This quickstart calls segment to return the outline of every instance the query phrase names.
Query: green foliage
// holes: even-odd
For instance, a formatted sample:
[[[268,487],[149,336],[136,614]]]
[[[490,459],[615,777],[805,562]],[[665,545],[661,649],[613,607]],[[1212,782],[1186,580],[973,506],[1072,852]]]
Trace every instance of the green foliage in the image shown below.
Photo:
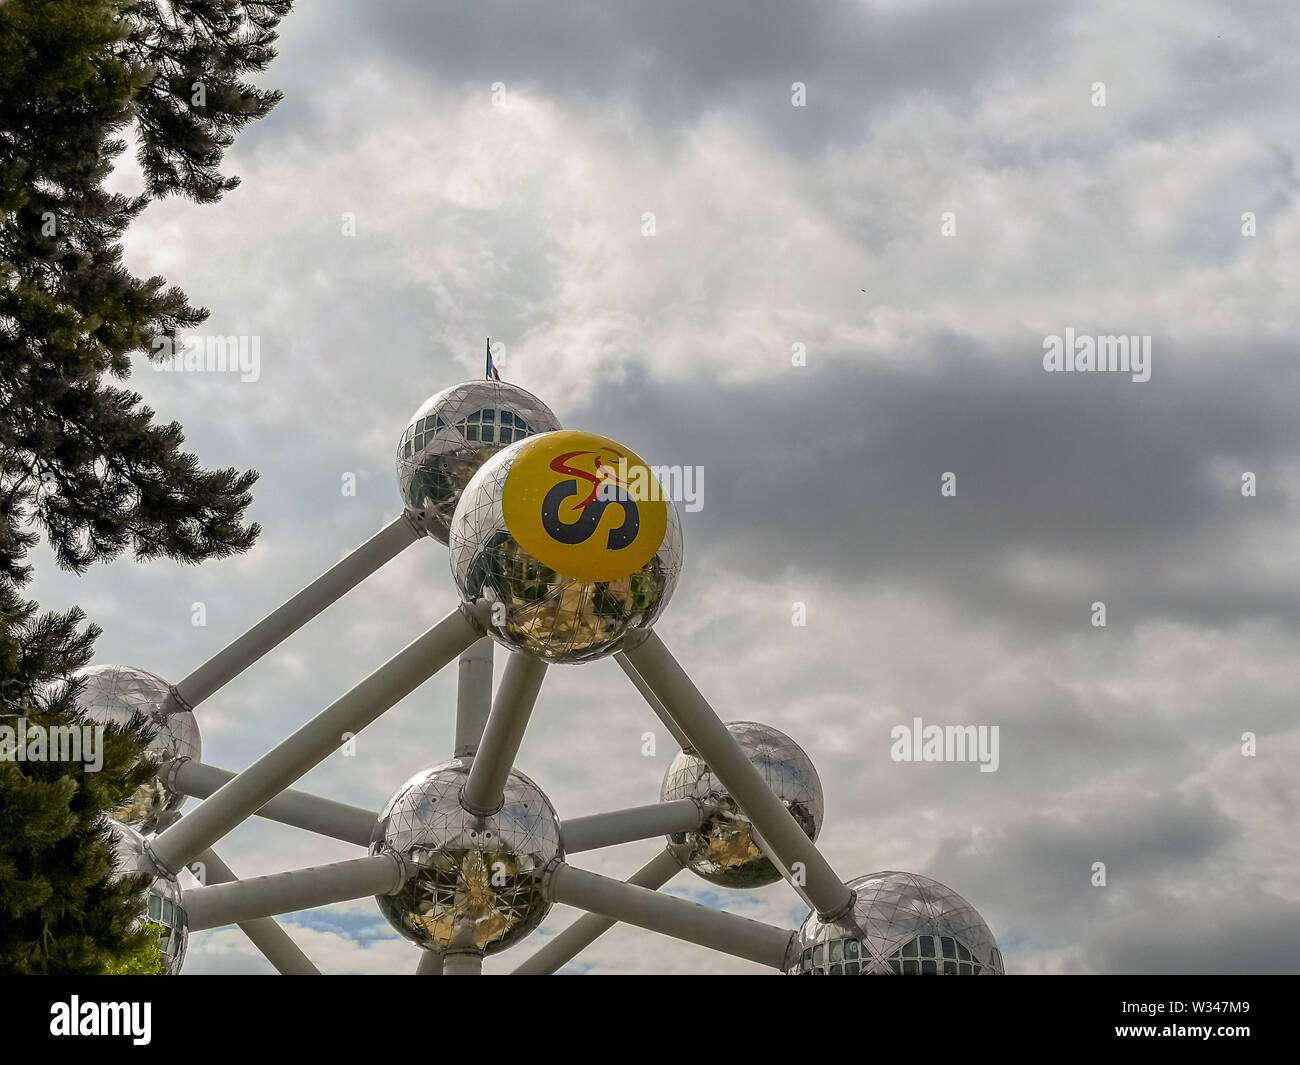
[[[228,469],[206,472],[187,451],[179,424],[157,424],[137,394],[105,382],[129,376],[131,353],[155,354],[208,317],[160,277],[137,279],[122,266],[120,237],[153,197],[177,193],[208,203],[238,183],[218,172],[223,152],[240,128],[269,111],[281,97],[240,80],[270,62],[276,27],[290,2],[150,0],[8,0],[0,8],[0,364],[0,574],[19,581],[27,575],[22,561],[34,538],[28,519],[43,527],[60,565],[79,572],[130,547],[137,558],[167,557],[191,563],[248,549],[259,531],[241,521],[256,474]],[[103,182],[126,144],[120,135],[134,122],[147,191],[135,197],[105,191]]]
[[[159,424],[137,394],[112,383],[128,378],[133,354],[155,355],[157,341],[200,325],[208,315],[160,277],[136,278],[122,264],[121,236],[152,198],[175,194],[211,203],[238,182],[219,173],[223,152],[244,125],[266,114],[280,98],[242,80],[270,63],[276,27],[292,0],[0,0],[0,714],[25,716],[31,726],[77,723],[74,695],[61,680],[89,661],[98,631],[79,610],[42,614],[18,592],[31,575],[26,556],[43,530],[59,565],[76,572],[124,553],[194,563],[248,549],[259,529],[243,521],[256,473],[201,468],[176,423]],[[135,727],[107,733],[103,771],[89,774],[80,763],[0,761],[0,972],[92,972],[145,964],[153,932],[132,926],[139,911],[139,884],[111,879],[111,851],[100,813],[124,802],[152,769],[140,760],[141,731]],[[107,192],[103,186],[131,128],[136,134],[146,187],[137,197]]]
[[[107,959],[139,951],[145,939],[132,924],[141,909],[142,887],[137,878],[112,881],[113,854],[102,812],[119,804],[153,774],[154,766],[141,756],[150,735],[142,717],[126,728],[105,728],[101,771],[89,772],[84,762],[0,760],[0,973],[99,973]],[[29,730],[83,722],[75,703],[79,684],[46,685],[46,676],[35,669],[73,669],[87,657],[95,629],[78,630],[78,614],[34,616],[34,604],[22,604],[17,625],[5,608],[13,599],[11,588],[0,590],[0,651],[4,658],[5,714],[22,714]]]
[[[141,930],[146,933],[146,937],[137,950],[121,954],[103,970],[103,975],[165,975],[166,968],[159,941],[159,934],[164,931],[157,926],[146,923]]]

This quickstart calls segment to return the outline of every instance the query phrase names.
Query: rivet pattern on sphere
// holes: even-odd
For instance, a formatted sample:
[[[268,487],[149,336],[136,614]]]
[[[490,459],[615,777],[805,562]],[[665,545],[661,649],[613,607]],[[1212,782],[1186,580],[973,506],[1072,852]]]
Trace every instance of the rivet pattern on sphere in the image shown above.
[[[141,913],[135,924],[151,926],[157,930],[159,949],[166,975],[178,975],[183,964],[188,941],[188,925],[180,885],[176,879],[164,876],[153,877],[153,871],[143,856],[145,837],[127,824],[111,818],[105,820],[112,834],[114,851],[118,864],[113,876],[114,880],[141,874],[152,877],[145,894]]]
[[[680,752],[668,767],[659,796],[664,803],[689,798],[714,806],[718,810],[695,831],[670,836],[671,852],[687,868],[711,883],[733,888],[751,888],[777,882],[783,875],[764,854],[753,835],[750,823],[705,762],[693,750]],[[726,726],[750,760],[812,841],[817,839],[825,816],[822,784],[811,761],[799,745],[775,728],[753,722],[732,722]]]
[[[624,577],[606,581],[588,581],[565,575],[526,552],[507,527],[503,506],[506,483],[523,447],[538,446],[548,438],[541,436],[512,445],[488,461],[466,488],[454,517],[449,540],[449,554],[453,577],[463,599],[471,603],[485,598],[492,605],[488,632],[505,647],[560,664],[588,661],[636,646],[662,612],[676,586],[683,560],[682,536],[676,507],[668,500],[665,527],[659,547],[644,565]]]
[[[499,381],[485,380],[462,383],[435,394],[416,411],[398,442],[397,471],[401,494],[408,513],[426,533],[446,545],[450,521],[464,488],[486,460],[510,444],[533,435],[561,428],[554,414],[541,400],[520,387]]]
[[[100,665],[78,670],[74,677],[84,680],[85,687],[77,703],[91,723],[127,725],[136,711],[143,713],[155,727],[156,735],[146,748],[147,757],[158,763],[159,773],[136,789],[130,800],[113,812],[113,817],[147,833],[154,831],[162,814],[180,809],[186,796],[171,791],[160,777],[167,764],[179,758],[201,761],[201,739],[195,715],[177,701],[168,683],[152,673],[124,666]]]
[[[426,769],[407,780],[383,808],[369,849],[372,855],[391,850],[403,858],[414,873],[398,894],[376,898],[383,916],[406,938],[430,950],[460,947],[494,953],[526,937],[543,919],[551,906],[543,891],[542,874],[549,861],[562,856],[559,819],[543,792],[525,775],[512,771],[505,788],[503,805],[495,815],[479,816],[466,811],[458,801],[473,759],[457,758]]]
[[[804,922],[792,940],[785,964],[789,974],[1002,975],[1005,966],[993,935],[980,915],[966,900],[946,886],[919,874],[888,871],[871,874],[847,882],[856,895],[850,911],[834,921],[824,922],[814,911]]]

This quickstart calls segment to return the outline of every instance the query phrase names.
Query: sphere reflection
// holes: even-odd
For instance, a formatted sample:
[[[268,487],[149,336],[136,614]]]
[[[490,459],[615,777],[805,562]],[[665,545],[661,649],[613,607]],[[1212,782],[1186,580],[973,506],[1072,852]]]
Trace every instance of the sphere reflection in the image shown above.
[[[717,809],[697,830],[670,836],[671,851],[686,868],[712,883],[733,888],[759,887],[781,880],[782,874],[764,854],[746,817],[701,757],[692,750],[680,752],[669,766],[659,796],[665,803],[689,797]],[[794,741],[775,728],[754,722],[732,722],[726,726],[767,783],[813,842],[817,839],[825,815],[821,782],[810,759]]]
[[[791,974],[1001,975],[1004,971],[1003,959],[992,934],[982,917],[965,899],[941,883],[917,874],[886,870],[847,882],[855,896],[849,912],[828,923],[812,912],[793,937],[786,959],[786,971]]]
[[[511,771],[500,810],[489,816],[474,815],[461,806],[459,796],[473,759],[456,758],[422,771],[407,780],[383,808],[371,842],[370,853],[396,852],[415,873],[397,894],[376,897],[382,914],[405,938],[427,949],[442,950],[450,946],[495,953],[521,940],[540,923],[551,907],[542,887],[542,874],[549,861],[562,856],[559,820],[545,794],[525,775]]]

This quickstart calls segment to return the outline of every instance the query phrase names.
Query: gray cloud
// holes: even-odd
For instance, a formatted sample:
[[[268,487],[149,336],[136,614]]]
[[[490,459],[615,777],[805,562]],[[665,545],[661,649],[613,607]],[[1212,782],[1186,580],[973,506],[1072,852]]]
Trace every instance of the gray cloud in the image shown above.
[[[97,653],[178,679],[398,513],[392,448],[425,395],[480,372],[483,335],[506,343],[505,376],[544,396],[567,426],[609,433],[656,463],[704,465],[704,510],[684,515],[688,566],[659,630],[724,718],[765,720],[796,738],[820,768],[829,810],[820,845],[844,877],[901,867],[943,879],[986,914],[1014,972],[1285,970],[1300,948],[1294,681],[1300,488],[1293,351],[1300,225],[1290,10],[1267,4],[1045,4],[361,5],[312,0],[285,21],[280,59],[266,79],[288,93],[277,112],[242,135],[229,160],[245,184],[214,207],[154,204],[130,233],[126,258],[139,273],[162,273],[214,310],[211,331],[262,336],[261,382],[137,372],[132,383],[168,418],[178,418],[204,462],[262,469],[253,513],[267,531],[251,555],[194,569],[122,563],[73,580],[40,556],[35,593],[49,608],[79,602],[106,628]],[[207,761],[239,770],[362,678],[456,604],[442,548],[419,543],[200,708]],[[674,747],[612,663],[551,670],[518,761],[565,817],[653,801]],[[455,671],[434,678],[362,734],[355,758],[331,757],[298,786],[376,809],[408,775],[450,753]],[[416,951],[393,933],[377,936],[364,899],[294,922],[293,934],[327,971],[410,972]],[[1062,330],[1154,336],[1152,381],[1042,372],[1042,337]],[[1002,767],[891,762],[889,728],[913,718],[1000,726]],[[753,972],[752,965],[621,927],[581,957],[590,971]],[[251,821],[217,848],[243,876],[356,856],[356,849]],[[788,887],[717,893],[682,873],[673,890],[787,927],[801,915]],[[234,929],[196,935],[188,971],[266,971]],[[654,841],[583,856],[582,866],[622,878],[654,853]],[[1090,886],[1091,861],[1107,861],[1110,887]],[[808,83],[809,107],[790,107],[791,81]],[[957,498],[940,498],[939,475],[957,472]],[[1107,628],[1088,624],[1093,600],[1108,603]],[[1244,470],[1259,475],[1258,498],[1240,496]],[[493,81],[510,88],[510,107],[490,105]],[[539,940],[487,966],[506,972]],[[1108,83],[1107,108],[1088,103],[1095,80]],[[790,366],[792,343],[807,344],[808,366]],[[959,219],[952,239],[938,234],[944,210]],[[1257,237],[1240,235],[1246,210],[1258,213]],[[646,210],[659,217],[653,240],[639,233]],[[808,626],[791,626],[792,603],[806,604]],[[356,213],[357,236],[341,235],[342,212]],[[543,934],[576,916],[557,907]]]
[[[857,363],[846,354],[824,357],[819,367],[790,368],[779,380],[732,386],[707,379],[669,385],[644,375],[604,387],[577,417],[654,452],[660,461],[704,466],[705,506],[686,518],[688,552],[701,551],[708,564],[755,574],[777,568],[828,576],[846,586],[920,584],[1016,628],[1076,630],[1094,598],[1110,602],[1110,622],[1126,628],[1153,618],[1224,624],[1260,616],[1295,624],[1296,585],[1258,556],[1259,540],[1295,523],[1300,503],[1285,479],[1299,442],[1290,398],[1300,386],[1292,357],[1278,345],[1255,350],[1247,371],[1238,359],[1180,352],[1177,345],[1155,338],[1152,381],[1043,372],[1041,337],[1025,336],[1021,358],[999,360],[941,340],[940,369],[915,372]],[[1061,566],[1070,579],[1043,584],[1024,579],[1020,560]],[[1240,473],[1250,470],[1268,487],[1255,499],[1242,498]],[[942,499],[939,479],[946,470],[957,474],[957,495]]]
[[[499,81],[552,97],[604,107],[630,106],[663,129],[691,124],[710,111],[727,109],[789,150],[803,150],[860,136],[870,117],[914,93],[971,96],[981,84],[1012,71],[1031,71],[1050,61],[1073,5],[1046,6],[1027,0],[1000,0],[974,8],[953,2],[906,6],[832,5],[814,10],[773,0],[646,4],[571,0],[542,8],[502,2],[474,5],[433,5],[400,0],[384,5],[383,16],[344,4],[339,14],[352,20],[350,39],[370,53],[400,62],[436,82],[487,85]],[[790,106],[791,84],[804,81],[815,106],[803,114]]]

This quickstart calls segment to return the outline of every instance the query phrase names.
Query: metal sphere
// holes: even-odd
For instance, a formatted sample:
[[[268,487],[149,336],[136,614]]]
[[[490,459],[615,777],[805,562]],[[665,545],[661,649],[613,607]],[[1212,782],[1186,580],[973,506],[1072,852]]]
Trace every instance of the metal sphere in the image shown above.
[[[111,818],[106,820],[111,832],[117,863],[113,876],[114,880],[141,874],[152,876],[146,892],[141,912],[134,924],[153,926],[158,931],[158,944],[166,975],[178,975],[182,967],[188,942],[188,921],[182,902],[182,891],[176,878],[155,875],[143,852],[145,837],[127,824]]]
[[[788,974],[875,974],[1002,975],[1005,967],[994,937],[978,912],[955,891],[923,875],[885,870],[847,882],[855,894],[850,911],[828,923],[812,912],[791,940],[785,967]]]
[[[543,872],[550,861],[562,857],[559,820],[548,799],[528,777],[512,770],[505,787],[503,805],[497,813],[482,817],[465,810],[458,800],[473,759],[455,758],[418,773],[405,782],[383,808],[370,843],[370,853],[396,852],[415,872],[397,894],[376,897],[383,916],[407,939],[429,950],[464,949],[494,953],[520,941],[541,923],[551,906],[543,890]]]
[[[158,764],[158,772],[152,780],[140,785],[129,800],[113,812],[114,818],[148,833],[156,830],[161,815],[180,809],[186,797],[167,788],[162,778],[166,766],[178,758],[201,759],[201,738],[195,715],[180,703],[167,682],[154,674],[127,666],[101,665],[78,670],[73,676],[86,682],[78,703],[91,723],[126,725],[137,711],[143,713],[155,728],[155,736],[145,749],[146,757]]]
[[[397,451],[397,472],[401,493],[407,512],[422,530],[446,545],[449,525],[461,492],[486,459],[515,441],[561,428],[554,414],[542,401],[518,386],[485,379],[456,385],[432,396],[416,411],[401,437]]]
[[[717,809],[697,830],[668,836],[671,852],[682,865],[711,883],[732,888],[760,887],[781,880],[782,874],[764,854],[753,835],[749,821],[703,759],[693,750],[680,752],[669,766],[659,793],[664,803],[689,798]],[[824,819],[824,802],[821,782],[809,757],[793,740],[775,728],[754,722],[732,722],[726,726],[748,758],[812,841],[816,841]]]
[[[650,468],[628,449],[601,435],[561,430],[515,443],[487,461],[467,486],[452,520],[448,552],[456,585],[467,604],[486,599],[492,606],[487,630],[501,645],[553,662],[583,662],[637,646],[672,596],[682,565],[683,551],[679,517]]]

